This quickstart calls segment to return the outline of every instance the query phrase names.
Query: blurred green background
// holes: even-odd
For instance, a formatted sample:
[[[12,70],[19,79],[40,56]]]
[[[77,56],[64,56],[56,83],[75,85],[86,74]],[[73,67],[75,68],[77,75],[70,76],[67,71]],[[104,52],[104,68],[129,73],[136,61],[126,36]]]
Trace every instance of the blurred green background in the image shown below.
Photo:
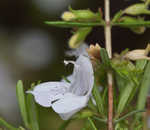
[[[44,21],[51,20],[60,20],[61,13],[67,10],[68,5],[71,5],[73,9],[85,9],[89,8],[93,11],[97,11],[100,6],[103,10],[103,0],[37,0],[1,0],[0,3],[0,116],[16,126],[22,123],[19,111],[16,97],[15,93],[17,93],[15,89],[17,80],[21,78],[24,82],[26,89],[29,88],[31,83],[40,79],[42,82],[47,81],[53,81],[60,80],[62,76],[70,74],[70,70],[63,65],[63,61],[65,58],[65,51],[69,49],[67,43],[69,38],[71,34],[69,29],[64,29],[60,28],[50,27],[44,24]],[[112,30],[113,52],[119,52],[124,49],[127,48],[133,49],[138,48],[145,48],[147,43],[150,41],[150,30],[147,30],[143,35],[137,35],[126,29],[117,28],[113,28]],[[39,121],[41,130],[56,130],[62,121],[50,108],[43,108],[38,105],[39,111]],[[95,28],[86,40],[86,44],[93,44],[98,43],[104,48],[104,39],[103,28]],[[135,0],[111,0],[111,17],[118,11],[133,3],[140,2]],[[69,126],[68,130],[78,130],[82,126],[82,122],[76,122]]]

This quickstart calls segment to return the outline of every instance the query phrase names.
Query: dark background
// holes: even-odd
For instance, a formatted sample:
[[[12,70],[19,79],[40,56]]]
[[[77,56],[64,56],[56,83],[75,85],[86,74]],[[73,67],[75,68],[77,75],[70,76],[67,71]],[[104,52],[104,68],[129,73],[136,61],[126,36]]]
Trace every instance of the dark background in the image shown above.
[[[0,116],[4,118],[11,123],[17,126],[21,123],[20,114],[19,112],[15,94],[15,89],[16,83],[18,79],[23,79],[26,89],[29,87],[31,82],[39,80],[46,81],[53,81],[60,80],[62,76],[69,74],[69,70],[63,65],[63,61],[65,57],[64,52],[69,49],[67,43],[69,38],[71,34],[69,29],[64,29],[60,28],[50,27],[44,24],[44,21],[51,20],[60,20],[61,13],[67,10],[68,5],[71,5],[73,9],[85,9],[89,8],[93,11],[97,11],[100,6],[103,10],[103,0],[37,0],[1,0],[0,3]],[[144,34],[140,35],[134,34],[130,30],[122,28],[112,28],[112,42],[113,52],[120,52],[126,48],[134,49],[137,48],[145,48],[150,39],[150,30],[148,29]],[[50,109],[43,108],[39,106],[40,124],[41,130],[54,130],[58,127],[62,120]],[[86,40],[86,44],[93,44],[98,43],[104,48],[104,32],[103,28],[95,28]],[[136,0],[111,0],[111,16],[121,9],[123,9],[132,3],[140,2]],[[77,121],[68,128],[69,129],[75,130],[79,129],[80,125],[76,125]]]

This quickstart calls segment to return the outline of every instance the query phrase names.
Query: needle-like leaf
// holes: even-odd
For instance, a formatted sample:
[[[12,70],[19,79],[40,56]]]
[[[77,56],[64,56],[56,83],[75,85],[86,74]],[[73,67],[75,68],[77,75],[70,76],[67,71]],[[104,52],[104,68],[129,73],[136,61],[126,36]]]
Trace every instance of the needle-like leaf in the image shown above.
[[[29,125],[27,112],[26,103],[24,91],[23,84],[21,80],[19,80],[16,87],[16,92],[17,96],[20,109],[21,115],[23,119],[24,123],[27,128],[29,128]]]
[[[139,95],[138,96],[137,109],[140,110],[145,108],[146,99],[148,94],[148,92],[150,85],[150,63],[149,61],[146,67],[142,81],[140,88]]]
[[[66,28],[77,27],[89,27],[100,26],[104,26],[104,23],[96,22],[73,22],[59,21],[45,21],[44,23],[51,26],[60,27]]]

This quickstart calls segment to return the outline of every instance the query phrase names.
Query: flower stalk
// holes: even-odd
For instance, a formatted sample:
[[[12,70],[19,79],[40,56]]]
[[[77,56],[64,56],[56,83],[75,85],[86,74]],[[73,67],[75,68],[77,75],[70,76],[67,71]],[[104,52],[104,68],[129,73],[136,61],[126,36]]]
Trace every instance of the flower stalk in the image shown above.
[[[110,14],[110,0],[105,0],[104,6],[105,8],[105,24],[106,22],[105,29],[105,43],[106,49],[108,53],[109,58],[113,57],[112,56],[112,52],[111,41],[111,29]],[[107,74],[108,78],[108,105],[109,103],[108,110],[108,130],[113,130],[113,78],[111,73],[109,73]]]

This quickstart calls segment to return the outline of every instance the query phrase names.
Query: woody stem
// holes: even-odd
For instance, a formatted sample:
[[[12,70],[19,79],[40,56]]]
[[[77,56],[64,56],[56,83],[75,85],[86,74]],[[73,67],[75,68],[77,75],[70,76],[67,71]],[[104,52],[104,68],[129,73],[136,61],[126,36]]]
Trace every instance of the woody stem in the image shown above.
[[[105,43],[106,49],[108,53],[109,58],[112,58],[112,53],[111,38],[111,31],[110,16],[110,0],[104,0],[105,2],[105,24],[106,22],[105,29]],[[111,73],[109,71],[107,75],[108,79],[108,106],[109,104],[108,109],[108,130],[113,130],[113,78]]]

